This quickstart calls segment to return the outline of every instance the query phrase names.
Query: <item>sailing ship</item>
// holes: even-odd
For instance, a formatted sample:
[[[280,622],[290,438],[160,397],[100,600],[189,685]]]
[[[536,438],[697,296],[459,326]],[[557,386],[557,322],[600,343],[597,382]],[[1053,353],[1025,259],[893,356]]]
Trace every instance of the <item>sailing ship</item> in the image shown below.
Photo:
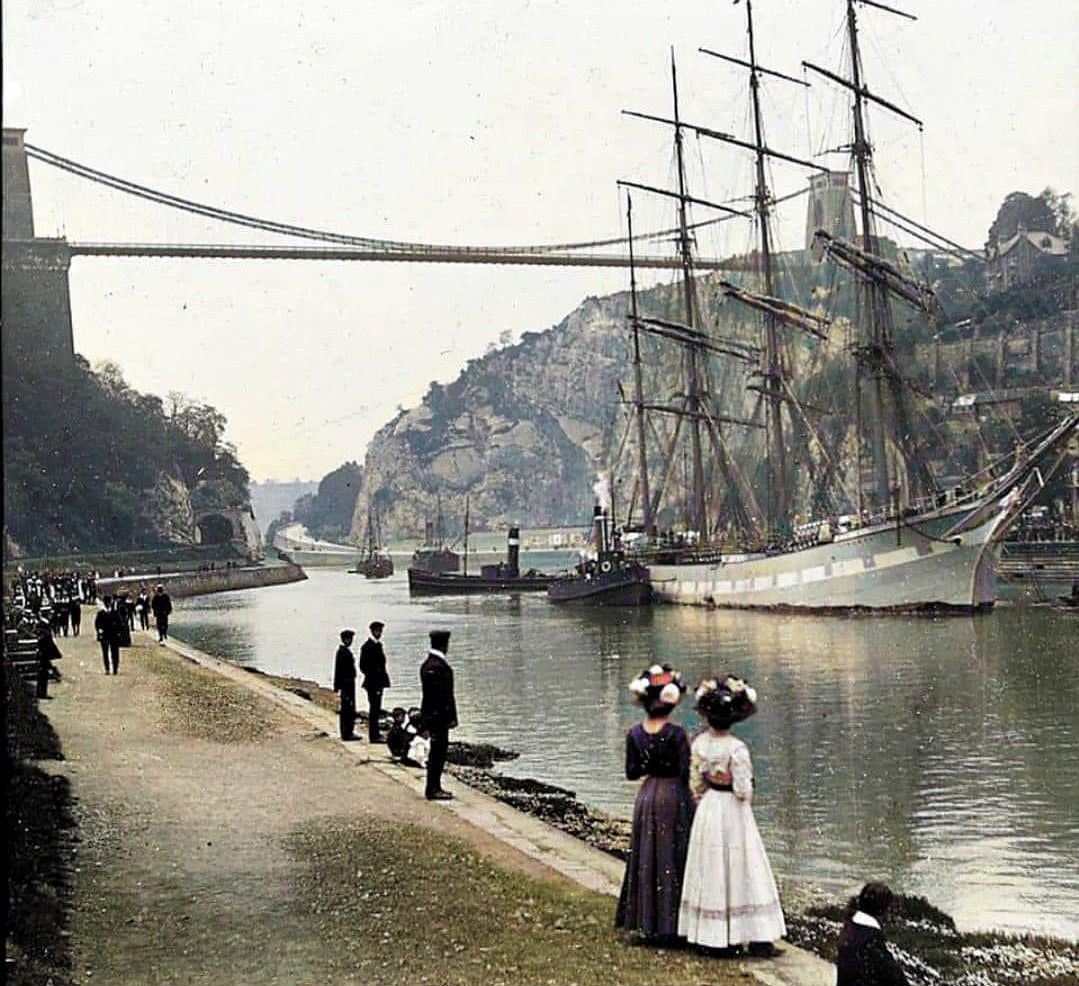
[[[436,522],[426,521],[424,541],[421,547],[413,553],[409,571],[439,572],[450,573],[457,572],[460,567],[460,555],[446,544],[441,500],[439,496],[437,503]]]
[[[904,305],[931,324],[941,313],[931,288],[915,279],[876,229],[879,216],[906,218],[877,199],[865,112],[871,103],[922,126],[915,117],[874,93],[865,84],[858,37],[857,6],[913,17],[874,0],[845,0],[850,79],[804,61],[804,67],[850,93],[853,143],[841,149],[852,153],[860,231],[851,217],[850,241],[835,230],[817,229],[814,249],[852,279],[856,297],[847,351],[851,358],[851,418],[839,443],[824,440],[814,422],[815,409],[799,397],[793,376],[792,336],[811,345],[829,339],[831,319],[780,296],[770,224],[776,200],[766,180],[766,165],[775,158],[832,179],[835,174],[819,164],[771,149],[765,141],[760,94],[762,76],[806,86],[807,82],[761,66],[756,57],[752,0],[746,0],[748,60],[700,49],[748,71],[754,133],[750,141],[684,122],[679,115],[677,77],[672,55],[673,119],[634,112],[629,115],[674,127],[678,189],[674,192],[628,181],[619,184],[677,199],[684,304],[682,322],[634,316],[634,328],[674,341],[682,348],[685,384],[680,406],[660,406],[641,394],[638,351],[636,406],[641,450],[640,481],[645,530],[653,530],[656,498],[649,499],[644,421],[646,410],[674,414],[687,430],[692,476],[686,487],[687,543],[674,550],[653,550],[648,574],[656,600],[698,605],[829,610],[985,609],[995,603],[995,565],[1000,539],[1039,481],[1038,462],[1055,452],[1079,426],[1079,414],[1066,414],[1044,433],[965,481],[939,484],[932,473],[914,418],[913,385],[900,369],[893,327],[893,305]],[[694,278],[687,206],[692,203],[737,214],[739,210],[688,195],[682,142],[686,131],[753,152],[756,176],[752,215],[759,239],[752,261],[760,278],[760,292],[726,280],[720,285],[729,302],[753,312],[761,330],[759,346],[719,337],[706,328]],[[735,358],[748,368],[758,404],[749,418],[720,414],[708,385],[708,358]],[[735,461],[725,431],[732,425],[759,428],[764,432],[764,503]],[[798,464],[814,479],[816,516],[798,517]],[[720,488],[715,519],[707,507],[707,484]],[[707,479],[703,450],[707,439],[713,452],[711,480]]]
[[[409,567],[408,576],[410,593],[417,595],[441,595],[511,593],[526,591],[544,591],[555,581],[555,577],[532,569],[522,572],[519,565],[520,532],[518,527],[510,527],[507,536],[507,556],[505,561],[481,566],[479,574],[468,574],[468,512],[466,503],[464,572],[433,572]]]
[[[376,515],[369,507],[363,553],[352,571],[357,574],[362,574],[369,579],[379,579],[391,576],[395,570],[391,556],[381,545],[381,526]]]
[[[606,606],[646,606],[651,600],[651,590],[647,568],[624,551],[615,540],[611,515],[601,504],[594,507],[593,530],[597,557],[580,562],[576,574],[559,578],[548,587],[548,600],[553,603],[571,603]]]

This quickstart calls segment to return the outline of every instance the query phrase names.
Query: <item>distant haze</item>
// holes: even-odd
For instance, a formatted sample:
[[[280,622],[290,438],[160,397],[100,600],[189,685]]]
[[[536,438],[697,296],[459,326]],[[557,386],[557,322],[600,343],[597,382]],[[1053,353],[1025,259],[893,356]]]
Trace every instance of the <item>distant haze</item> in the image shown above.
[[[677,49],[684,119],[748,137],[747,101],[742,71],[696,52],[702,46],[745,56],[744,6],[701,0],[579,0],[354,4],[315,0],[292,5],[198,0],[179,5],[130,0],[4,0],[4,120],[27,129],[28,141],[96,167],[173,193],[269,218],[371,237],[473,245],[580,241],[620,234],[625,209],[614,184],[621,177],[670,186],[670,132],[620,114],[623,107],[663,115],[670,111],[669,47]],[[347,459],[360,459],[371,436],[402,405],[415,405],[433,379],[446,382],[504,332],[539,331],[557,322],[583,298],[624,289],[627,274],[617,270],[330,263],[79,259],[71,269],[76,348],[91,360],[115,359],[135,387],[160,394],[179,389],[217,406],[230,420],[229,434],[253,476],[322,475]],[[1010,190],[1076,189],[1077,6],[1053,0],[895,1],[920,16],[915,24],[862,7],[867,83],[926,121],[924,144],[914,128],[879,111],[871,114],[883,192],[892,205],[967,245],[980,248],[999,203]],[[37,231],[79,240],[252,242],[257,236],[129,199],[31,163]],[[841,0],[757,0],[758,55],[763,63],[800,78],[802,58],[836,69],[842,62]],[[776,80],[765,84],[768,142],[803,156],[847,143],[847,110],[835,88],[815,79],[811,94]],[[747,154],[689,138],[690,191],[720,201],[749,193],[752,175]],[[700,237],[702,252],[722,255],[748,249],[752,234],[743,223],[729,223]],[[639,198],[638,228],[664,228],[674,219],[669,202]],[[782,246],[800,246],[805,200],[798,200],[780,224]],[[772,175],[778,195],[804,186],[803,172],[778,164]]]
[[[264,482],[253,482],[250,487],[251,503],[260,532],[265,535],[270,524],[282,511],[291,510],[296,500],[306,494],[315,492],[318,487],[318,481],[281,481],[269,480]]]

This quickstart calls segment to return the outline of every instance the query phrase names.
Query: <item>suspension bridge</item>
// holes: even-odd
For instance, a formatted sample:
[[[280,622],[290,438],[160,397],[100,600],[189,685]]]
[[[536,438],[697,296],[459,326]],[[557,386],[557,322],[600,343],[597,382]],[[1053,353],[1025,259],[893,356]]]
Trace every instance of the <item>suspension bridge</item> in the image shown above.
[[[85,180],[164,207],[265,233],[313,241],[318,245],[64,241],[69,257],[187,258],[485,264],[578,267],[628,267],[632,261],[629,253],[611,249],[625,246],[625,238],[570,243],[515,246],[477,246],[418,243],[351,235],[263,218],[184,198],[90,167],[22,140],[20,131],[4,131],[5,185],[11,184],[16,199],[24,196],[27,213],[30,209],[27,159],[32,159]],[[682,263],[677,256],[645,253],[631,257],[634,267],[679,270]],[[704,257],[695,259],[695,267],[702,271],[746,269],[746,258],[725,260]],[[9,244],[38,239],[17,215],[13,234],[4,233]],[[668,240],[678,231],[670,228],[634,238],[644,242]],[[748,213],[729,208],[724,215],[704,225],[740,217],[750,218]]]

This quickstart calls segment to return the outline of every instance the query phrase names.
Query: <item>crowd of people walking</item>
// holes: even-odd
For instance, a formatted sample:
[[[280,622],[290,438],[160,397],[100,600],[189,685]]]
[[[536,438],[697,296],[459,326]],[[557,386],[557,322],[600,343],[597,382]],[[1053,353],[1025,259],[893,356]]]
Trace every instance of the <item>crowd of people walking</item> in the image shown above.
[[[56,675],[54,662],[62,656],[55,642],[55,637],[80,636],[84,604],[94,606],[93,625],[95,637],[100,646],[105,674],[119,674],[120,650],[132,645],[132,632],[137,628],[148,632],[152,615],[160,643],[167,639],[169,619],[172,609],[171,597],[160,582],[151,593],[148,584],[140,584],[134,598],[126,588],[112,595],[98,596],[98,572],[27,573],[20,570],[10,584],[11,621],[37,637],[39,654],[38,697],[47,697],[47,681]]]
[[[55,573],[26,572],[20,569],[10,583],[10,597],[15,610],[30,612],[37,619],[43,619],[48,622],[54,635],[78,636],[81,631],[82,613],[83,606],[97,602],[97,573],[92,571],[81,573],[74,571]]]

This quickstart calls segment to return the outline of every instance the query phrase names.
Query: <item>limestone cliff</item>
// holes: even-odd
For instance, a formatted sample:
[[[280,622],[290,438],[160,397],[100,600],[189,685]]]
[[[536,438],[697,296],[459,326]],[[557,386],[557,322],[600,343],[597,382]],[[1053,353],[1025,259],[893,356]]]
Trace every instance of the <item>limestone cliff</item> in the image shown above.
[[[473,526],[498,528],[514,522],[530,525],[583,522],[589,514],[596,471],[606,452],[617,405],[617,383],[627,367],[623,295],[602,299],[591,298],[547,333],[526,333],[521,342],[471,361],[456,380],[445,386],[433,384],[419,407],[401,412],[377,433],[369,446],[351,533],[355,540],[362,535],[370,503],[382,515],[384,532],[391,536],[422,532],[425,519],[433,519],[438,496],[450,530],[460,526],[466,494],[470,497]]]
[[[470,361],[452,384],[432,384],[419,406],[399,413],[373,437],[367,455],[349,538],[361,539],[369,506],[381,516],[386,538],[420,534],[440,499],[448,533],[459,532],[468,495],[473,529],[587,523],[600,474],[611,481],[618,515],[637,499],[633,429],[628,428],[626,399],[632,384],[631,337],[626,329],[627,293],[587,299],[560,323],[545,332],[526,332],[519,342]],[[1000,300],[987,307],[973,299],[977,274],[964,271],[962,290],[935,278],[954,324],[938,331],[905,314],[897,329],[897,355],[912,380],[913,428],[937,478],[969,474],[983,465],[990,446],[1006,452],[1011,447],[994,429],[951,413],[951,402],[959,390],[1021,385],[1035,390],[1074,380],[1072,292],[1061,302],[1037,311],[1045,323],[1028,320],[1033,312],[1022,298]],[[836,314],[826,341],[786,334],[784,359],[802,404],[797,413],[789,408],[789,433],[785,451],[792,480],[796,515],[843,507],[830,490],[856,488],[860,460],[854,438],[853,394],[857,391],[850,352],[852,292],[804,254],[785,257],[795,296],[828,307]],[[710,359],[702,377],[708,405],[720,415],[704,428],[708,497],[723,516],[742,523],[762,516],[766,484],[759,377],[754,360]],[[674,418],[662,413],[649,414],[649,463],[654,493],[662,486],[665,507],[658,520],[663,525],[677,523],[686,497],[687,467],[681,455],[667,452],[684,446],[686,430],[676,440]],[[647,402],[677,406],[684,400],[683,354],[667,340],[641,336]],[[700,317],[712,335],[753,345],[759,342],[759,327],[739,304],[723,303],[713,274],[701,279],[698,296],[707,300]],[[662,285],[640,294],[640,313],[683,322],[680,285]],[[1032,433],[1044,416],[1044,408],[1022,406],[1022,431]],[[745,504],[748,515],[739,521],[735,500]],[[917,258],[922,270],[932,258]]]

